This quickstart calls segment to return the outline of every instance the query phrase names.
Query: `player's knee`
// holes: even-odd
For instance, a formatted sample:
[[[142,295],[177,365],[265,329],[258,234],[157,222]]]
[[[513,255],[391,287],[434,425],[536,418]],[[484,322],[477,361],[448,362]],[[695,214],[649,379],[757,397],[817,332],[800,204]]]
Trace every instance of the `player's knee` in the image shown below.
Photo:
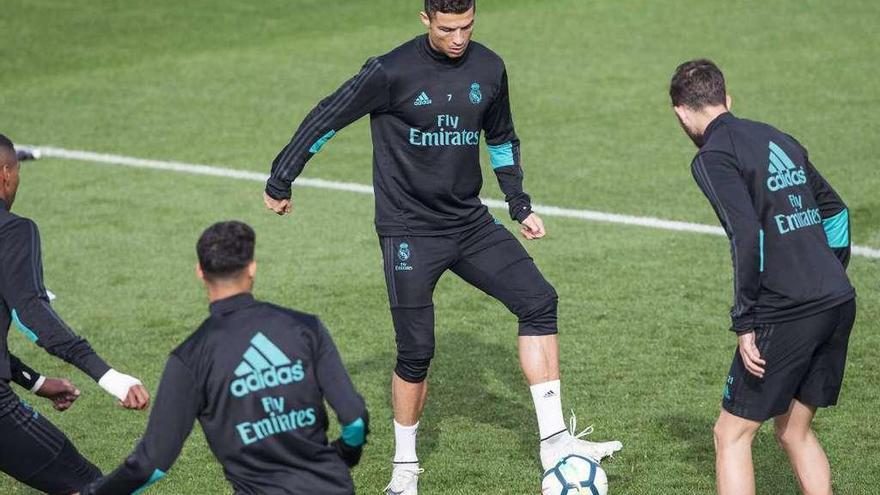
[[[397,359],[397,363],[395,369],[395,373],[402,379],[411,383],[421,383],[426,379],[430,365],[431,357],[415,357],[409,356],[399,353]]]
[[[557,316],[558,296],[551,286],[550,292],[537,303],[521,309],[516,312],[519,319],[519,336],[537,336],[552,335],[557,333]]]
[[[147,458],[142,451],[142,447],[139,446],[134,453],[127,458],[124,463],[124,469],[129,477],[132,479],[149,479],[153,477],[157,471],[156,467]]]
[[[803,445],[808,439],[811,433],[811,429],[800,429],[789,426],[791,425],[782,426],[777,424],[774,430],[777,441],[781,446],[787,450]]]
[[[758,429],[752,423],[745,420],[738,421],[723,417],[718,419],[713,428],[713,432],[714,442],[717,449],[725,448],[743,442],[751,442]]]

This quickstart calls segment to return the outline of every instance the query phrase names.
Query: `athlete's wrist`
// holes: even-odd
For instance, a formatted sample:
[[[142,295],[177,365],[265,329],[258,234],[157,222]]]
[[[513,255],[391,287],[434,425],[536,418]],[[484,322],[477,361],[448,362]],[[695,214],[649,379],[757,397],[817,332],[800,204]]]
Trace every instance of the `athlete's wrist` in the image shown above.
[[[101,388],[121,401],[125,400],[131,387],[138,385],[142,385],[141,381],[134,377],[119,372],[111,368],[100,379],[98,383]]]
[[[265,191],[265,193],[273,199],[280,201],[280,200],[291,199],[291,184],[282,180],[271,177],[267,180]]]
[[[46,381],[46,377],[42,375],[39,375],[33,385],[29,390],[31,393],[36,394],[41,388],[45,382]]]
[[[520,223],[521,223],[532,214],[532,210],[530,205],[518,205],[518,206],[511,208],[511,215],[512,219]]]

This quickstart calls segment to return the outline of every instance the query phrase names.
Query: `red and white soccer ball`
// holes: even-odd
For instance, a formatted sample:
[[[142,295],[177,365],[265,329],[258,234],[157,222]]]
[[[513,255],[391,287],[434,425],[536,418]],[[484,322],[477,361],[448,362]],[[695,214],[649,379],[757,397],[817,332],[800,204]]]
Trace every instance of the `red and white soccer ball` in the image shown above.
[[[606,474],[596,461],[577,455],[571,455],[561,460],[556,466],[545,472],[542,481],[542,495],[608,495],[608,482]]]

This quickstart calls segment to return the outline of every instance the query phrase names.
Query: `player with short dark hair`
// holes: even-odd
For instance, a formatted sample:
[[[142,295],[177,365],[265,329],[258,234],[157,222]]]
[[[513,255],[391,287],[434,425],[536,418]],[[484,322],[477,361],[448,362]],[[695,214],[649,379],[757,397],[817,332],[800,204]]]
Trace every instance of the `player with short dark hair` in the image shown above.
[[[0,440],[0,470],[32,488],[53,494],[71,494],[100,476],[100,471],[81,455],[65,435],[29,405],[18,398],[9,385],[10,380],[52,400],[57,410],[65,410],[80,393],[68,382],[54,379],[46,380],[9,352],[6,333],[13,323],[28,339],[48,352],[74,365],[98,382],[101,387],[119,399],[124,407],[132,409],[147,408],[149,396],[139,380],[110,368],[95,352],[86,340],[76,336],[51,307],[43,279],[40,238],[35,222],[9,212],[16,198],[20,179],[20,165],[13,142],[0,133],[0,333]]]
[[[424,0],[424,11],[428,17],[433,19],[436,13],[455,14],[464,14],[472,9],[476,12],[476,0]]]
[[[774,417],[777,437],[790,459],[804,494],[831,494],[830,464],[811,427],[817,408],[836,405],[843,378],[849,337],[855,318],[855,292],[846,274],[851,247],[849,212],[841,198],[810,162],[806,149],[792,137],[766,124],[737,118],[731,112],[723,74],[713,62],[703,59],[686,62],[676,69],[669,91],[679,123],[700,150],[692,162],[693,177],[712,205],[730,240],[734,280],[734,303],[731,311],[732,329],[738,336],[738,349],[725,384],[721,412],[714,429],[718,491],[722,495],[748,495],[756,492],[750,446],[762,422]]]
[[[416,436],[427,393],[427,374],[435,350],[433,291],[440,277],[449,270],[501,302],[519,319],[519,360],[530,388],[538,420],[541,462],[546,469],[568,454],[578,453],[599,460],[622,448],[619,442],[596,443],[583,441],[567,431],[561,407],[557,337],[557,294],[513,235],[491,216],[478,197],[482,184],[479,149],[481,139],[487,142],[492,168],[508,203],[510,216],[522,225],[521,233],[529,240],[545,237],[544,223],[532,210],[530,196],[524,192],[519,142],[511,114],[507,73],[503,59],[486,47],[470,40],[475,24],[475,2],[462,0],[429,0],[420,16],[428,32],[379,57],[369,59],[360,72],[310,112],[289,143],[275,158],[263,198],[268,208],[281,215],[291,212],[291,185],[309,161],[338,131],[369,113],[374,150],[373,171],[376,206],[375,221],[383,256],[388,296],[396,335],[397,361],[392,377],[395,441],[392,481],[386,489],[389,494],[415,495],[420,468],[416,451]]]
[[[214,453],[236,494],[351,495],[355,489],[348,469],[359,462],[368,431],[368,413],[363,399],[355,390],[327,329],[317,317],[255,300],[251,293],[256,272],[254,231],[243,222],[220,222],[206,229],[197,242],[197,275],[203,280],[211,303],[210,315],[194,333],[175,349],[168,359],[144,436],[131,455],[111,474],[83,490],[83,495],[111,495],[136,493],[162,478],[174,463],[197,418]],[[342,426],[342,436],[331,444],[327,438],[328,418],[324,400],[334,409]]]

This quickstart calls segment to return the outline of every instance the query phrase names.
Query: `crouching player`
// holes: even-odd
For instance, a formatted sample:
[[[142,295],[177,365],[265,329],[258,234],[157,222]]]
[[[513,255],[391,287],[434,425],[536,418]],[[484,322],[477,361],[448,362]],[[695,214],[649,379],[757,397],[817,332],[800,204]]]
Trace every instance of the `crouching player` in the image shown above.
[[[368,415],[362,397],[357,394],[328,332],[317,317],[255,300],[251,294],[256,268],[254,257],[255,233],[248,225],[238,222],[222,222],[209,227],[197,242],[198,276],[204,281],[211,304],[210,315],[197,331],[172,352],[164,370],[146,432],[132,454],[113,473],[89,486],[82,494],[131,494],[161,479],[174,462],[192,428],[197,417],[214,454],[220,461],[236,493],[353,495],[354,489],[348,468],[358,464],[367,432]],[[326,434],[328,420],[324,399],[334,408],[343,427],[341,437],[329,445]]]
[[[766,124],[740,119],[729,112],[730,102],[721,70],[707,59],[683,63],[672,78],[670,93],[673,106],[683,128],[700,150],[691,164],[694,177],[714,208],[729,237],[733,262],[735,301],[730,315],[739,345],[725,387],[721,414],[715,426],[717,484],[720,495],[748,495],[756,493],[750,445],[762,422],[774,417],[777,436],[789,457],[804,494],[831,495],[830,464],[811,426],[817,407],[836,405],[843,378],[849,337],[855,319],[855,292],[845,272],[850,254],[849,220],[847,206],[811,163],[805,150],[795,139]]]
[[[76,335],[49,304],[49,297],[43,281],[42,251],[39,232],[34,222],[11,212],[20,184],[20,163],[13,143],[0,133],[0,255],[0,470],[31,488],[50,494],[71,494],[101,476],[100,471],[80,453],[66,435],[48,420],[19,398],[9,383],[13,382],[53,401],[56,409],[63,410],[70,406],[79,393],[68,381],[43,378],[9,352],[7,336],[12,324],[34,344],[75,366],[95,380],[106,391],[117,398],[122,406],[131,409],[145,409],[149,402],[149,395],[138,379],[114,370],[97,354],[88,341]]]

